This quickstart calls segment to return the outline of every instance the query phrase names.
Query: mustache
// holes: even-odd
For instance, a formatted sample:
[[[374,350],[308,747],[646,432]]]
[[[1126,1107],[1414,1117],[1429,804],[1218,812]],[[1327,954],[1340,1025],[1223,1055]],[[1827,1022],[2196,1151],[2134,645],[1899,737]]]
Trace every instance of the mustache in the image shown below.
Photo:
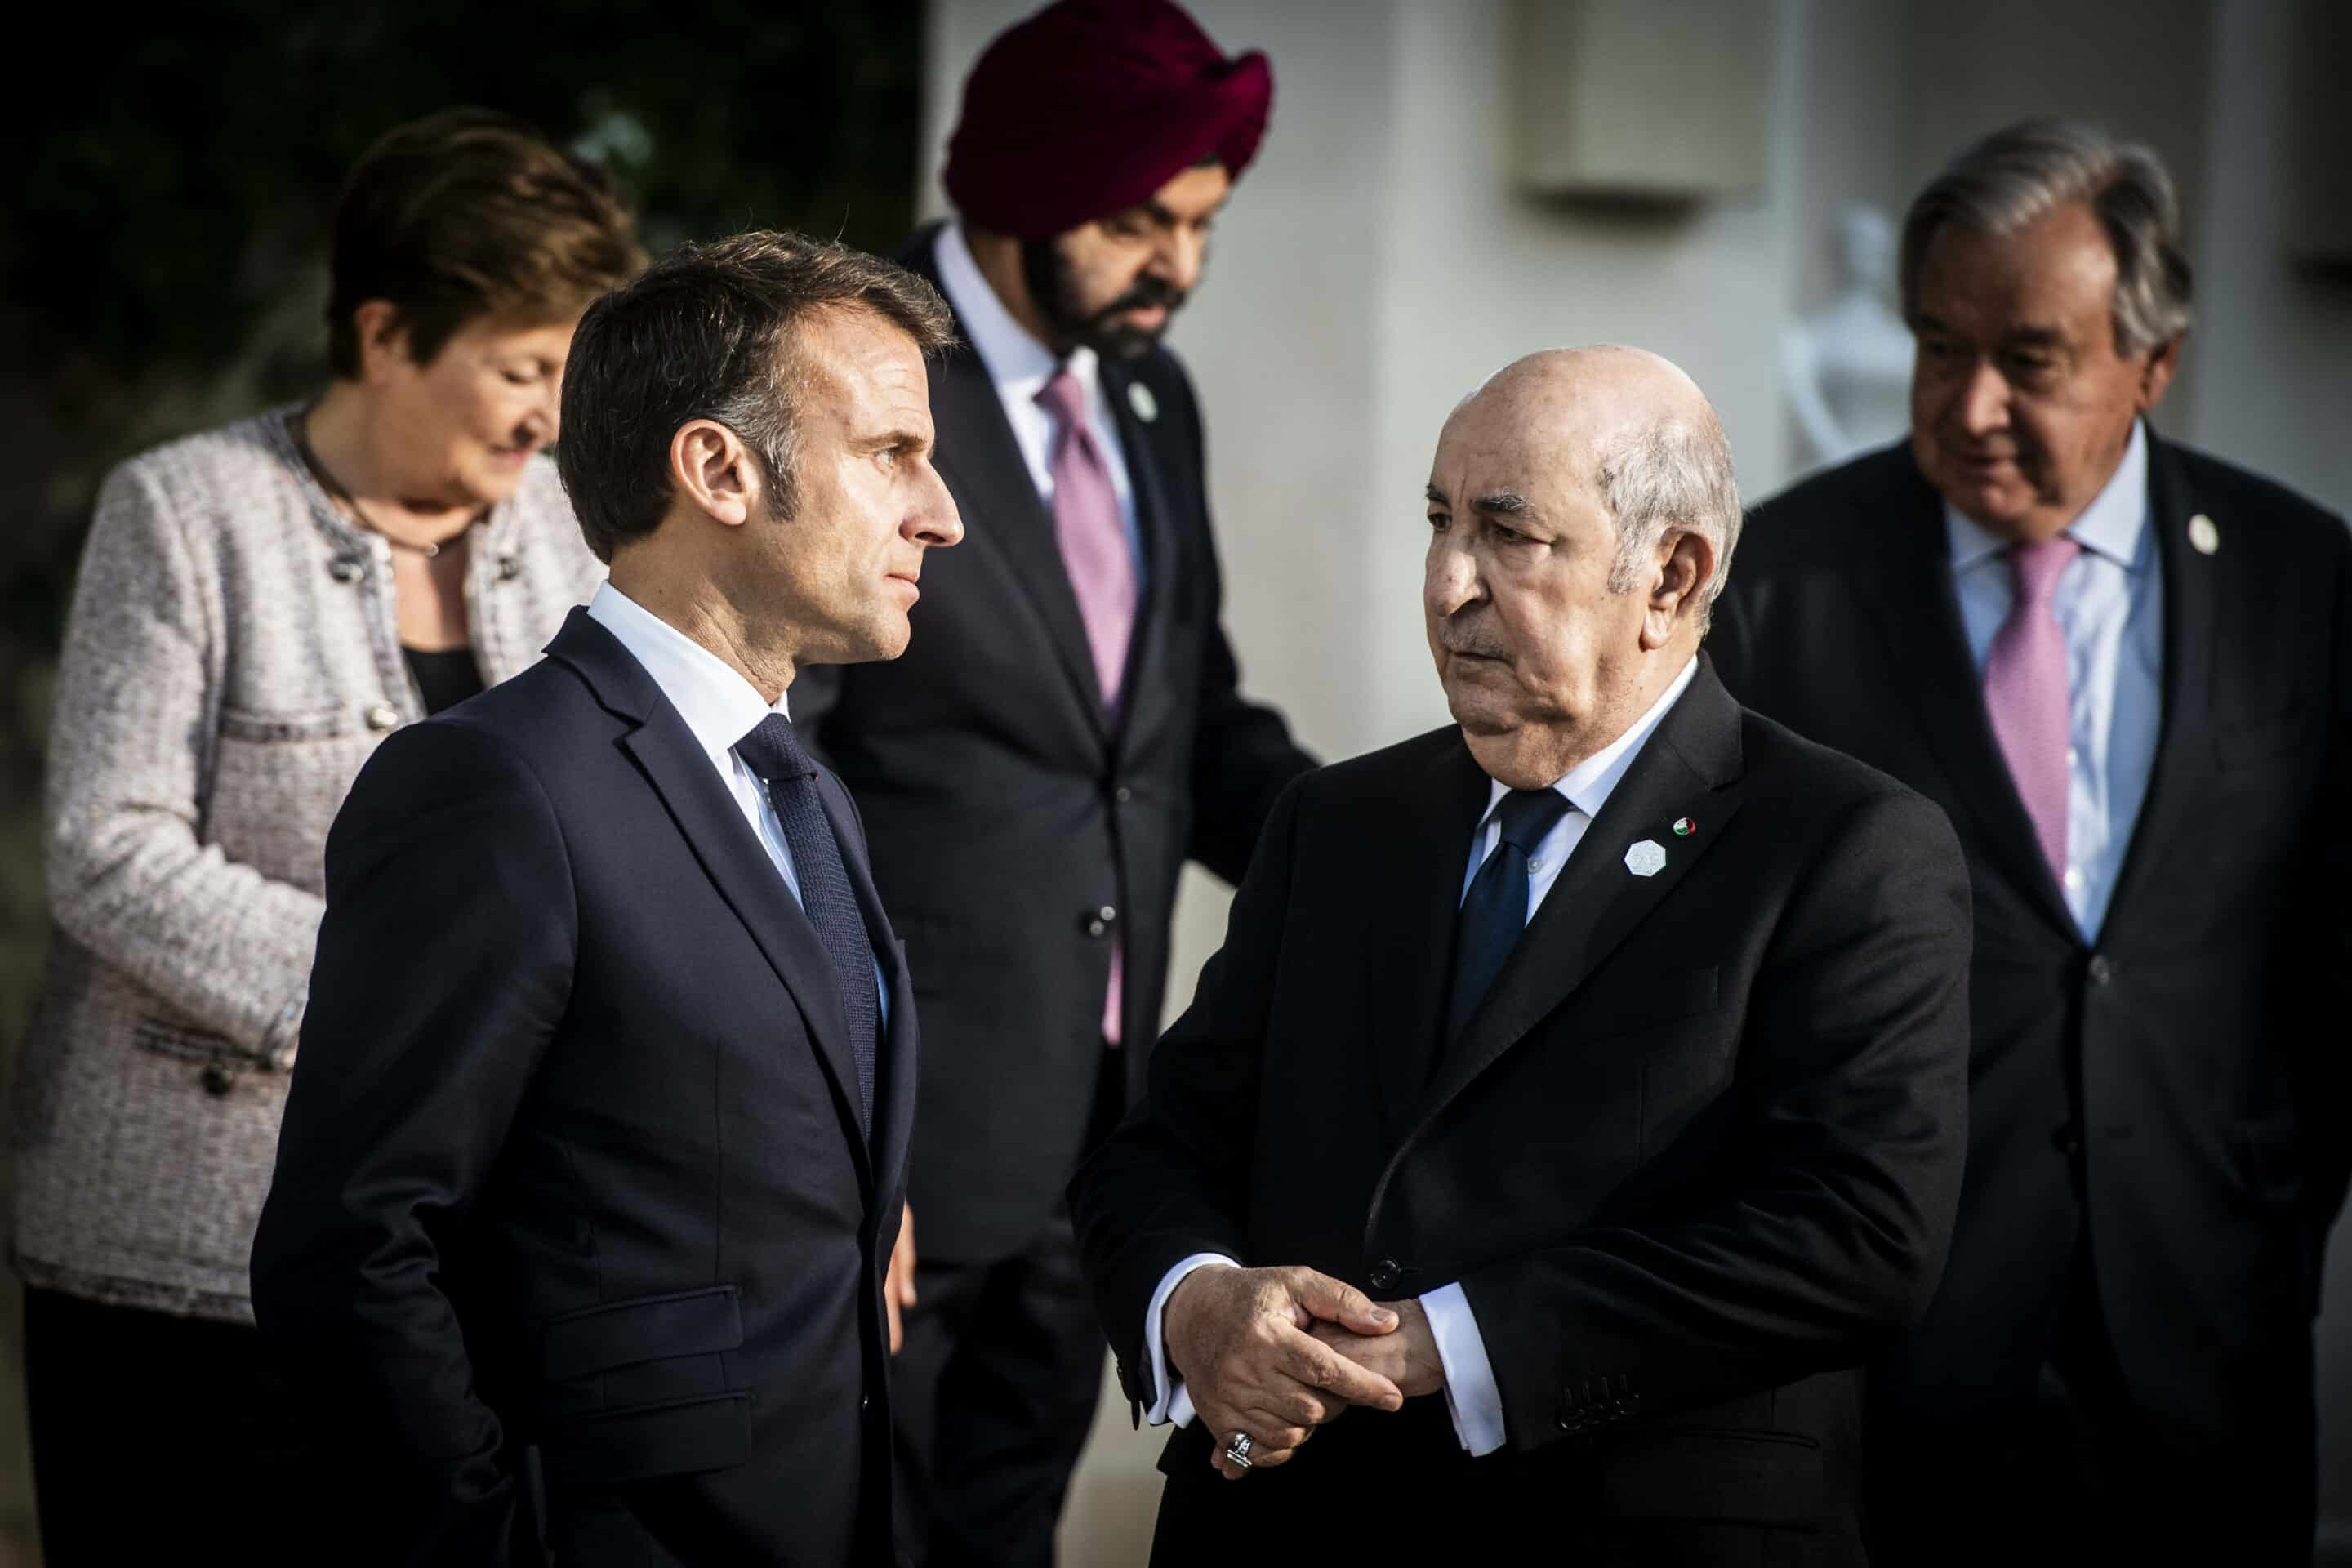
[[[1103,321],[1127,310],[1158,306],[1167,309],[1171,314],[1182,306],[1188,297],[1186,291],[1156,278],[1144,277],[1139,279],[1133,287],[1095,313],[1093,321]]]
[[[1440,634],[1440,642],[1449,654],[1496,658],[1507,658],[1508,647],[1503,639],[1490,631],[1475,627],[1458,630],[1449,629]]]

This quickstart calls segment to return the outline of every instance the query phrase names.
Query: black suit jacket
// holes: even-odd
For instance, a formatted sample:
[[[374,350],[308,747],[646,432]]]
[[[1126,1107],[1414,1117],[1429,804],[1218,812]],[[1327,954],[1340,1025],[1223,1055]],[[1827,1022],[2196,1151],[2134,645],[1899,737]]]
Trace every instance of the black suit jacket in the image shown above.
[[[1125,953],[1123,1034],[1131,1079],[1159,1028],[1178,874],[1188,857],[1236,881],[1281,785],[1311,764],[1276,714],[1241,697],[1234,658],[1220,625],[1221,575],[1207,510],[1201,416],[1184,370],[1164,349],[1101,370],[1132,481],[1147,577],[1117,721],[1108,720],[1050,513],[1040,501],[984,363],[966,346],[931,363],[938,464],[968,529],[961,547],[928,555],[910,650],[896,662],[804,670],[792,690],[793,717],[840,771],[873,829],[875,879],[907,942],[929,1049],[919,1097],[924,1134],[910,1184],[925,1257],[956,1262],[988,1261],[1024,1246],[1055,1207],[1083,1139],[1103,1060],[1101,1012],[1114,942]],[[900,259],[936,281],[934,229]]]
[[[322,1425],[320,1447],[352,1493],[335,1560],[498,1563],[527,1531],[524,1476],[543,1468],[556,1542],[572,1562],[846,1564],[887,1556],[888,1436],[880,1274],[896,1237],[913,1100],[916,1010],[848,797],[829,777],[820,786],[892,994],[870,1143],[861,1132],[854,1059],[830,966],[813,928],[685,723],[632,655],[583,611],[574,611],[540,665],[482,696],[388,738],[362,772],[326,847],[328,904],[278,1157],[253,1258],[256,1315]]]
[[[2352,547],[2341,521],[2267,481],[2150,436],[2148,490],[2163,583],[2162,726],[2150,783],[2095,948],[2071,920],[1993,740],[1959,618],[1939,500],[1903,445],[1864,457],[1764,503],[1748,522],[1714,645],[1726,680],[1745,702],[1904,780],[1946,807],[1967,851],[1975,890],[1971,1152],[1952,1261],[1936,1306],[1881,1383],[1890,1413],[1939,1423],[2018,1405],[2032,1395],[2081,1245],[2091,1250],[2109,1340],[2135,1401],[2174,1437],[2209,1446],[2301,1439],[2308,1484],[2308,1314],[2315,1303],[2319,1244],[2340,1201],[2351,1152],[2343,1070],[2352,841],[2344,767],[2352,723]],[[2194,549],[2188,520],[2202,513],[2217,528],[2217,552]]]
[[[1461,1283],[1498,1380],[1508,1440],[1502,1455],[1463,1461],[1439,1400],[1410,1402],[1404,1416],[1350,1411],[1283,1468],[1231,1487],[1212,1476],[1198,1423],[1171,1439],[1162,1531],[1243,1518],[1301,1540],[1353,1516],[1388,1542],[1398,1510],[1370,1505],[1387,1482],[1427,1495],[1443,1476],[1507,1517],[1543,1521],[1547,1540],[1654,1526],[1694,1530],[1758,1561],[1753,1528],[1821,1532],[1829,1560],[1852,1557],[1856,1367],[1916,1318],[1938,1275],[1963,1154],[1969,898],[1964,866],[1941,814],[1895,783],[1737,708],[1704,663],[1585,834],[1480,1008],[1423,1078],[1441,1019],[1463,877],[1490,784],[1453,727],[1312,774],[1282,797],[1193,1005],[1159,1045],[1145,1101],[1073,1185],[1085,1260],[1131,1398],[1151,1399],[1142,1317],[1167,1268],[1201,1250],[1256,1265],[1305,1264],[1390,1300]],[[1665,847],[1665,868],[1642,879],[1624,861],[1637,840]]]

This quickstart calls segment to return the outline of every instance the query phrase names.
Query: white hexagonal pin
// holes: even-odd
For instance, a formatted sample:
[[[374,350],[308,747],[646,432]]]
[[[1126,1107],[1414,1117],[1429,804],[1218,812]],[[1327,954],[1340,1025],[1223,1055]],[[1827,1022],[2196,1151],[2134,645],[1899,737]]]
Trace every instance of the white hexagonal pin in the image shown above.
[[[1667,857],[1665,849],[1654,840],[1643,839],[1630,847],[1624,858],[1624,864],[1629,871],[1638,877],[1653,877],[1664,868]]]

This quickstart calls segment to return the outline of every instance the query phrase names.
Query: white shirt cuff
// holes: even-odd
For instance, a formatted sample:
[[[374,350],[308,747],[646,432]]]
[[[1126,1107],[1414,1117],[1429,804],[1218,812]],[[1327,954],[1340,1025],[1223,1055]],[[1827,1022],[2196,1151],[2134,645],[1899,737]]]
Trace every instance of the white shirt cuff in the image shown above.
[[[1182,1279],[1196,1269],[1208,1265],[1241,1267],[1234,1259],[1220,1254],[1203,1253],[1188,1256],[1171,1268],[1160,1282],[1148,1306],[1144,1338],[1156,1393],[1155,1402],[1143,1413],[1148,1425],[1171,1424],[1181,1427],[1190,1425],[1195,1415],[1191,1398],[1167,1363],[1162,1339],[1162,1321],[1166,1303]]]
[[[1419,1298],[1432,1331],[1444,1373],[1446,1400],[1458,1440],[1472,1457],[1482,1457],[1500,1449],[1507,1441],[1500,1395],[1475,1316],[1459,1283],[1441,1287]]]

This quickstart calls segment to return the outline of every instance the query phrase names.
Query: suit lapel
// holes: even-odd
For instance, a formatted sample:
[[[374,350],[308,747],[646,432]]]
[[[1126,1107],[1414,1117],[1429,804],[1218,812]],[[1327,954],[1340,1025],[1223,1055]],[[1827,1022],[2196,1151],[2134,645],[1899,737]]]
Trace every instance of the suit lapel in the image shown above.
[[[2186,528],[2198,505],[2176,453],[2150,429],[2147,436],[2149,511],[2162,576],[2163,637],[2162,708],[2158,745],[2146,794],[2109,905],[2108,922],[2129,904],[2164,846],[2197,830],[2190,817],[2194,784],[2211,756],[2204,747],[2220,620],[2216,561],[2189,548]]]
[[[1175,589],[1174,512],[1162,468],[1157,420],[1146,422],[1136,410],[1138,378],[1126,367],[1105,360],[1100,372],[1131,484],[1141,547],[1140,578],[1144,588],[1138,603],[1122,688],[1122,728],[1129,735],[1142,731],[1136,710],[1147,694],[1164,689],[1156,675],[1164,665],[1170,616],[1162,613]]]
[[[836,1108],[864,1174],[872,1179],[861,1130],[857,1078],[832,965],[809,921],[682,718],[632,655],[583,609],[575,608],[548,650],[579,672],[608,710],[635,723],[620,742],[645,773],[701,867],[748,931],[798,1009],[835,1093]]]
[[[1423,1126],[1550,1013],[1559,1007],[1703,859],[1744,801],[1736,783],[1742,772],[1739,711],[1702,654],[1699,672],[1642,749],[1583,837],[1460,1037],[1443,1046],[1437,1070],[1419,1103],[1418,1126]],[[1636,876],[1625,864],[1629,848],[1644,839],[1663,848],[1665,863],[1654,876]],[[1672,824],[1686,816],[1696,826],[1689,837],[1675,836]],[[1456,855],[1466,859],[1466,826]]]
[[[1403,794],[1415,806],[1392,828],[1385,821],[1378,837],[1367,839],[1380,847],[1381,862],[1369,869],[1363,885],[1392,889],[1401,929],[1387,931],[1381,945],[1392,953],[1425,955],[1423,962],[1404,961],[1375,966],[1368,977],[1374,993],[1363,1016],[1395,1028],[1382,1030],[1386,1045],[1375,1065],[1390,1127],[1400,1140],[1413,1123],[1428,1082],[1432,1039],[1442,1026],[1451,956],[1473,830],[1487,805],[1491,784],[1456,731],[1425,774]]]
[[[1904,673],[1914,712],[1952,785],[1949,799],[1976,822],[1978,837],[2015,884],[2066,932],[2076,929],[1993,733],[1962,622],[1939,499],[1905,455],[1899,497],[1873,533],[1883,554],[1863,598],[1888,649],[1891,668]]]

